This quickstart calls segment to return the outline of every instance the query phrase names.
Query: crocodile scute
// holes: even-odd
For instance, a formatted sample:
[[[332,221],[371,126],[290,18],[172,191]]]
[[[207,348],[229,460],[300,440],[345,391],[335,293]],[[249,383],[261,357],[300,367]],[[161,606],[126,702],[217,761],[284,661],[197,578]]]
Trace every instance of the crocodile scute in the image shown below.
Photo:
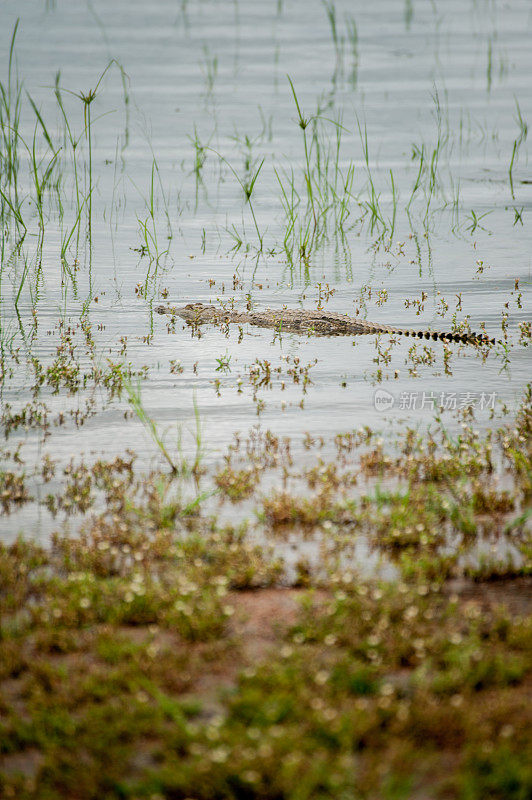
[[[414,330],[375,323],[339,313],[322,310],[284,309],[273,309],[242,311],[198,303],[191,303],[181,307],[167,306],[156,306],[155,311],[160,314],[166,314],[182,318],[193,326],[204,324],[224,324],[228,323],[249,324],[260,327],[277,329],[281,332],[310,333],[323,336],[376,334],[384,333],[451,342],[481,345],[495,344],[495,340],[483,333],[479,334],[471,332],[460,333],[426,330]]]

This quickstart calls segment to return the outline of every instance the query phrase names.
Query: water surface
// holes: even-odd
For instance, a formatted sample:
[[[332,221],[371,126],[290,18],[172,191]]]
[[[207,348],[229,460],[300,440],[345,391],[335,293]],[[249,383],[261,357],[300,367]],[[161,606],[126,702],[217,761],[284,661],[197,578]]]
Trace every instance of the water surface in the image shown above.
[[[145,375],[141,383],[143,405],[170,442],[181,429],[184,455],[194,452],[194,401],[199,409],[206,465],[217,462],[237,430],[244,433],[257,424],[300,443],[305,432],[326,437],[366,425],[378,427],[393,441],[400,421],[422,427],[432,420],[435,405],[475,405],[479,427],[489,424],[491,405],[515,407],[530,376],[530,350],[518,343],[518,325],[529,320],[532,237],[531,216],[532,184],[526,123],[532,119],[530,88],[532,13],[528,2],[382,2],[374,5],[340,2],[327,6],[320,2],[164,2],[6,3],[0,12],[1,76],[6,85],[11,35],[19,17],[15,48],[16,73],[23,84],[19,137],[31,146],[34,130],[39,159],[52,157],[26,93],[30,93],[45,123],[57,157],[57,189],[45,192],[44,234],[40,242],[27,151],[20,145],[19,190],[29,231],[18,251],[12,221],[5,225],[0,304],[5,374],[0,388],[3,413],[15,413],[32,400],[33,358],[46,366],[54,362],[62,333],[72,325],[73,360],[87,375],[96,366],[109,371],[109,361]],[[369,337],[309,338],[258,330],[204,328],[200,339],[182,324],[168,331],[168,319],[152,312],[163,297],[172,303],[234,301],[239,305],[326,307],[390,324],[451,329],[454,314],[500,339],[504,313],[513,345],[507,362],[499,345],[484,360],[474,348],[454,346],[446,375],[442,343],[431,343],[433,358],[412,372],[411,340],[399,341],[385,357],[390,339]],[[66,418],[44,440],[40,428],[12,431],[6,444],[12,450],[19,441],[29,470],[48,452],[63,465],[83,454],[89,459],[135,450],[144,468],[154,463],[156,450],[126,401],[91,379],[76,393],[43,387],[36,399],[46,403],[52,423],[62,411]],[[288,77],[293,81],[309,139],[316,124],[322,149],[319,164],[330,192],[327,234],[301,259],[297,241],[283,247],[288,228],[280,185],[292,175],[301,199],[296,209],[302,220],[306,201],[303,134]],[[114,58],[91,104],[92,209],[87,200],[62,264],[60,247],[76,219],[73,161],[53,88],[57,75],[68,120],[79,141],[77,153],[81,195],[88,198],[89,156],[82,100]],[[54,523],[34,504],[0,522],[5,537],[30,529],[45,537]],[[254,392],[248,375],[256,360],[282,370],[270,385]],[[312,379],[306,390],[289,375],[296,358]],[[239,180],[248,184],[263,161],[251,196],[258,232]],[[375,390],[390,391],[394,405],[385,411],[375,407]],[[332,187],[350,212],[339,229]],[[68,413],[89,403],[91,413],[79,428]],[[377,197],[384,224],[371,225],[371,199]],[[426,162],[421,182],[409,205],[422,154]],[[89,325],[94,343],[89,349],[79,320]],[[317,170],[316,147],[310,145],[312,170]],[[27,275],[15,310],[15,299],[26,269]]]

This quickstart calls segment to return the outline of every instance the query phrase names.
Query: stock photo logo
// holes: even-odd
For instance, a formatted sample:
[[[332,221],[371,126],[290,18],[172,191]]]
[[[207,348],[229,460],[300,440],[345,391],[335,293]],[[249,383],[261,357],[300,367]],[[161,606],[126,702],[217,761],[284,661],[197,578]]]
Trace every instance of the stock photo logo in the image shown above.
[[[406,411],[430,409],[453,410],[468,408],[482,411],[495,409],[496,392],[487,392],[483,391],[477,392],[465,391],[461,392],[403,391],[397,396],[384,389],[380,388],[374,392],[374,408],[380,412],[385,412],[395,407],[400,410]]]
[[[377,411],[384,412],[394,407],[395,401],[395,396],[386,390],[382,389],[377,389],[374,394],[374,406]]]

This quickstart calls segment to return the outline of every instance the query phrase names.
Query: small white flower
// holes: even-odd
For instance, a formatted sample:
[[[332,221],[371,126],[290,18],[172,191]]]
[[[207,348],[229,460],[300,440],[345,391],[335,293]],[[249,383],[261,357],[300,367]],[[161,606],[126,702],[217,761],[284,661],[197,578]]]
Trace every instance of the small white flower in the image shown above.
[[[218,763],[224,763],[227,759],[229,755],[229,751],[228,748],[222,746],[215,749],[211,752],[210,757],[213,762]]]

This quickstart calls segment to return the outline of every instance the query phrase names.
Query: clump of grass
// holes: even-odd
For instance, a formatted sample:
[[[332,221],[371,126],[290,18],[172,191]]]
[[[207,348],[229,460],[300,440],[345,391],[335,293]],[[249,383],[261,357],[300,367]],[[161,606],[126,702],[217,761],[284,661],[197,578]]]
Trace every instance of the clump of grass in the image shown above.
[[[313,526],[324,520],[334,518],[337,512],[335,506],[331,501],[331,497],[327,487],[312,497],[301,497],[295,496],[285,491],[274,491],[263,500],[262,514],[267,523],[274,527],[298,523],[308,526]]]
[[[177,455],[172,455],[169,450],[153,419],[146,410],[142,402],[140,382],[134,387],[131,382],[125,380],[124,385],[131,405],[136,415],[148,432],[153,442],[170,468],[171,474],[188,477],[192,475],[197,476],[201,475],[202,443],[199,410],[194,400],[194,408],[196,427],[195,435],[196,453],[192,466],[181,456],[181,434],[178,435],[177,446]]]
[[[0,469],[0,504],[3,514],[8,514],[14,507],[19,507],[32,499],[28,492],[23,474],[9,470]]]
[[[287,75],[297,112],[297,123],[301,131],[304,160],[301,181],[291,167],[289,171],[275,168],[275,173],[281,192],[281,201],[285,215],[285,229],[283,249],[290,264],[294,263],[294,255],[306,264],[313,251],[319,248],[330,236],[343,237],[348,229],[347,223],[351,213],[352,193],[355,167],[351,162],[344,170],[340,158],[343,127],[341,120],[332,120],[323,116],[320,107],[311,118],[304,115],[291,78]],[[322,131],[325,124],[334,128],[334,138],[332,143]]]
[[[257,470],[252,468],[237,470],[232,469],[228,464],[216,474],[215,479],[216,484],[221,491],[233,502],[237,502],[251,495],[260,482],[260,476]]]
[[[509,177],[509,181],[512,199],[515,200],[515,196],[513,178],[513,171],[521,145],[526,140],[528,133],[528,123],[523,119],[520,107],[517,98],[515,98],[516,108],[516,119],[519,129],[519,136],[514,140],[508,173]]]
[[[203,168],[207,159],[208,147],[209,149],[211,138],[205,143],[201,142],[196,126],[194,126],[194,135],[189,137],[190,140],[194,149],[194,160],[192,169],[195,179],[195,207],[197,210],[199,199],[199,191],[201,187],[205,192],[205,186],[203,178]]]
[[[241,178],[231,164],[218,152],[210,147],[205,148],[210,150],[228,167],[240,186],[244,195],[246,204],[248,205],[258,239],[257,250],[260,253],[263,249],[264,243],[263,236],[259,227],[252,200],[253,191],[258,177],[264,163],[264,158],[260,163],[252,175],[248,175]],[[243,241],[234,227],[232,228],[237,248],[238,250]]]
[[[0,150],[1,181],[4,187],[13,187],[13,199],[16,207],[18,205],[18,179],[19,159],[18,155],[19,133],[22,93],[22,86],[15,71],[14,57],[15,53],[15,44],[19,23],[18,19],[14,27],[11,39],[9,51],[7,83],[0,82],[0,129],[2,146]]]

